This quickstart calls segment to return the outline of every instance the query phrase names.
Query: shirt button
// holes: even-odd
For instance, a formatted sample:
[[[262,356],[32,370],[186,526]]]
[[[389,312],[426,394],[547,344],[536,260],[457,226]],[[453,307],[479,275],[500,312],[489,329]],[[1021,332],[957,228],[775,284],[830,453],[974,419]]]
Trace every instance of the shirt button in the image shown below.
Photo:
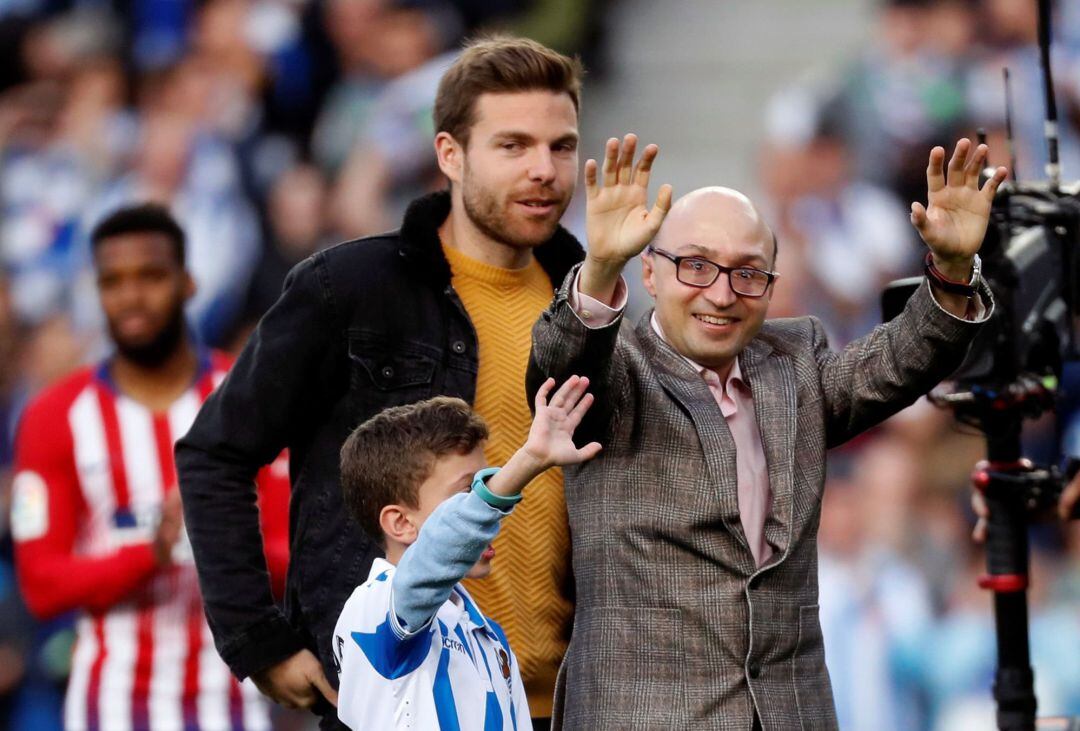
[[[754,664],[749,667],[748,673],[749,679],[758,679],[761,673],[761,669],[760,665]]]
[[[592,314],[590,310],[585,309],[580,312],[582,318],[587,320],[592,318]]]
[[[465,343],[459,340],[452,343],[451,348],[455,353],[460,354],[464,353],[466,349]]]
[[[381,374],[383,377],[388,379],[394,377],[394,369],[389,366],[384,366],[381,370]]]

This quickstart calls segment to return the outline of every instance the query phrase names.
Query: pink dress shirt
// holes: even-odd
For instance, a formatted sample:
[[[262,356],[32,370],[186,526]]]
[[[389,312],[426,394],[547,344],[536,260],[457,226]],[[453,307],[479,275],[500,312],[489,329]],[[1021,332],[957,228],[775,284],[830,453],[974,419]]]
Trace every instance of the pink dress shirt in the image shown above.
[[[765,540],[764,525],[772,506],[772,495],[763,445],[755,416],[752,394],[749,386],[742,377],[741,371],[737,358],[723,383],[717,373],[683,356],[686,361],[702,376],[726,421],[736,447],[737,487],[741,523],[749,546],[757,565],[762,566],[773,554],[773,547]],[[626,287],[621,278],[614,296],[614,307],[579,292],[576,276],[570,294],[570,305],[585,326],[591,328],[599,328],[611,323],[626,307]],[[651,322],[654,331],[667,342],[654,313]]]

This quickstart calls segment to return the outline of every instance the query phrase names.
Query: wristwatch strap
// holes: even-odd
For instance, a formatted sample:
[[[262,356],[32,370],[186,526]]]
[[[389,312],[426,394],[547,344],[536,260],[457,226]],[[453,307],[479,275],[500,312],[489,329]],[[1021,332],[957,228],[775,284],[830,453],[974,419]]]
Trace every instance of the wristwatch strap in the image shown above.
[[[472,483],[472,491],[487,503],[498,510],[506,511],[521,501],[522,495],[507,496],[497,495],[491,492],[486,485],[486,481],[501,469],[497,467],[489,467],[476,472]]]
[[[972,275],[969,282],[959,282],[945,277],[936,267],[933,262],[933,256],[931,252],[927,252],[924,262],[924,270],[927,277],[936,287],[945,292],[973,299],[977,293],[977,288],[981,275],[981,260],[977,254],[974,257]]]

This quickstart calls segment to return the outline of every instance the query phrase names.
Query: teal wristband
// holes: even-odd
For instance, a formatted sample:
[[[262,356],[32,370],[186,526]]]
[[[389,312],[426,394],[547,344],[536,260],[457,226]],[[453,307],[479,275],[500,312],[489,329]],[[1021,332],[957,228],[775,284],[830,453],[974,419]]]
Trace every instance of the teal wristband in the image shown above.
[[[486,480],[499,472],[500,468],[496,467],[489,467],[475,473],[471,488],[481,499],[494,508],[504,511],[509,509],[521,501],[522,497],[520,493],[514,496],[502,496],[496,495],[489,490],[486,484]]]

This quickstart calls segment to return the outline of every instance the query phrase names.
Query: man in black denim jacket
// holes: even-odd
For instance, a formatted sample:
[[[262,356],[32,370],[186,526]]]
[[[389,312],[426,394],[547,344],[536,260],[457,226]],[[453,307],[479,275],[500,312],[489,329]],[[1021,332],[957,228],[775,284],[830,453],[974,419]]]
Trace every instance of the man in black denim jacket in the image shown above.
[[[501,69],[498,51],[549,54],[569,66],[573,92],[501,78],[502,90],[468,88],[456,135],[442,128],[435,141],[440,166],[450,179],[453,191],[429,195],[411,204],[399,232],[341,244],[312,256],[291,271],[279,300],[263,318],[225,382],[206,403],[191,430],[177,445],[177,461],[188,532],[199,571],[206,610],[219,652],[238,677],[252,676],[264,693],[291,707],[314,707],[329,728],[335,723],[326,699],[334,702],[331,634],[340,608],[382,551],[346,518],[339,482],[339,449],[353,427],[382,409],[443,394],[474,400],[478,367],[478,342],[468,314],[451,285],[451,270],[441,244],[482,256],[536,259],[555,286],[584,255],[578,242],[557,224],[572,194],[577,170],[577,71],[571,62],[534,43],[504,39],[479,43],[462,56],[492,54]],[[290,450],[292,493],[290,513],[291,556],[284,612],[274,605],[269,588],[258,525],[253,477],[260,466],[271,461],[285,446]],[[499,115],[514,123],[489,135],[485,128]]]

